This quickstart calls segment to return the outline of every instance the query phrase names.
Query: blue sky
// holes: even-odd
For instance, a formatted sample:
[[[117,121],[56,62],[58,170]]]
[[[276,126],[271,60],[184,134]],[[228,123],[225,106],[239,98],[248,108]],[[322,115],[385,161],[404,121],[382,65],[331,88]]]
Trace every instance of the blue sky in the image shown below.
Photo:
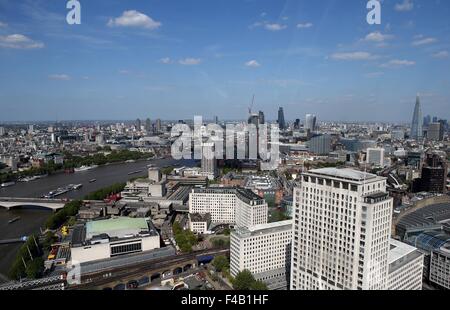
[[[411,121],[416,93],[421,93],[424,113],[450,119],[450,2],[446,0],[382,0],[382,25],[366,24],[366,1],[362,0],[188,0],[81,0],[81,25],[67,25],[66,20],[66,0],[0,0],[0,121],[23,120],[111,119],[159,118],[168,119],[192,119],[195,114],[209,118],[218,115],[220,119],[244,119],[253,94],[255,98],[254,110],[264,110],[268,119],[274,119],[279,106],[283,106],[287,119],[303,119],[306,113],[315,113],[320,120],[367,121]]]

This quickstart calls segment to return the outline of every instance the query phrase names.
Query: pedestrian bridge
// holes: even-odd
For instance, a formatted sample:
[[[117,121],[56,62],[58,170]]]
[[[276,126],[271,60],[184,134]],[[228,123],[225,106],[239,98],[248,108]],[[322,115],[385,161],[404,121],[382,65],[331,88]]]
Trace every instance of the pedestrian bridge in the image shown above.
[[[52,199],[30,198],[24,198],[4,197],[0,197],[0,207],[8,209],[17,208],[25,206],[30,206],[39,207],[56,211],[63,208],[68,201],[61,199]]]

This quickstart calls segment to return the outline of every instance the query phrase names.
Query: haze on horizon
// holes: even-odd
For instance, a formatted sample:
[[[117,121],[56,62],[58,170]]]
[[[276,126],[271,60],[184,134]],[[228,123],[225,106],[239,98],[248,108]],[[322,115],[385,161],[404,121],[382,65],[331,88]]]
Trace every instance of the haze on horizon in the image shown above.
[[[420,93],[423,113],[450,120],[450,3],[446,1],[412,0],[387,0],[382,2],[382,25],[374,26],[367,25],[365,1],[304,0],[156,1],[82,0],[82,24],[70,26],[66,22],[65,1],[28,0],[21,1],[0,0],[0,121],[82,120],[143,119],[193,119],[194,115],[202,115],[206,121],[216,115],[221,119],[245,119],[252,96],[257,95],[253,111],[263,110],[268,119],[275,119],[278,107],[283,106],[287,120],[303,119],[306,113],[315,113],[320,120],[411,122],[416,93]]]

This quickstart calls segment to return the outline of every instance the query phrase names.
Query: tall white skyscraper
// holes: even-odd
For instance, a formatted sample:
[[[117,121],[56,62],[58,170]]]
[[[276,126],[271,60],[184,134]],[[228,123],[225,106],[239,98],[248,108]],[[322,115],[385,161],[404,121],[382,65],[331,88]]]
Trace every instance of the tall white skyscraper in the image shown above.
[[[325,168],[313,170],[303,174],[301,184],[294,192],[294,217],[290,287],[295,290],[338,289],[359,289],[370,290],[387,288],[388,270],[388,258],[393,200],[386,191],[386,179],[375,175],[350,169]]]

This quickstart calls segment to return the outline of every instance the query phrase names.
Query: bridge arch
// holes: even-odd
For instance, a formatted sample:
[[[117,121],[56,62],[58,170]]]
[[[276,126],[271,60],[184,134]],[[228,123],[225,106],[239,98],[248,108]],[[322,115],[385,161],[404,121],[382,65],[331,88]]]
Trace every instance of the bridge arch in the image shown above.
[[[46,209],[50,210],[55,211],[62,209],[65,205],[65,202],[45,202],[35,201],[29,200],[31,201],[22,200],[18,201],[2,199],[0,197],[0,207],[2,207],[8,209],[15,209],[23,207],[34,207],[42,209]]]

